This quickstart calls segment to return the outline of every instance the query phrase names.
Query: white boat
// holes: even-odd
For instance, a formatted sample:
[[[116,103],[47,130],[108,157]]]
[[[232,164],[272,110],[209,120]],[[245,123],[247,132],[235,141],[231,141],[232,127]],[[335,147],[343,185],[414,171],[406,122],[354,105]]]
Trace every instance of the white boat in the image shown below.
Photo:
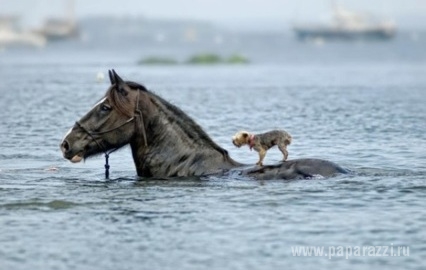
[[[77,26],[73,21],[65,20],[57,18],[51,18],[47,20],[46,21],[43,27],[40,32],[43,35],[49,40],[58,40],[74,38],[78,37],[78,30]]]
[[[18,17],[12,16],[0,16],[0,47],[2,48],[20,46],[24,46],[41,47],[45,46],[46,42],[46,38],[42,35],[31,31],[24,31],[19,29],[18,24]]]
[[[45,21],[43,26],[38,32],[46,37],[48,40],[53,41],[57,40],[70,39],[78,37],[79,33],[78,28],[75,17],[75,0],[68,0],[68,4],[66,8],[66,13],[67,13],[64,17],[56,18],[49,18]]]
[[[356,40],[361,39],[366,40],[370,40],[374,39],[379,40],[385,40],[393,38],[396,32],[395,24],[391,21],[387,20],[378,20],[366,14],[352,12],[334,4],[333,7],[333,19],[330,24],[302,25],[295,25],[293,29],[297,37],[301,40],[326,40],[333,39]]]

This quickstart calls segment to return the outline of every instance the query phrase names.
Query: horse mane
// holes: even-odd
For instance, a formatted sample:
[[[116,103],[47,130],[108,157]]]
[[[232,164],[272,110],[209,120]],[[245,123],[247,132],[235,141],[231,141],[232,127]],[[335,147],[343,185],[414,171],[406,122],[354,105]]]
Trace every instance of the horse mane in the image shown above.
[[[165,114],[170,121],[176,123],[181,127],[183,132],[191,139],[195,141],[202,141],[214,149],[222,154],[225,158],[229,158],[228,152],[213,141],[210,137],[195,121],[179,108],[156,94],[150,91],[144,86],[138,83],[131,81],[126,81],[124,82],[131,90],[139,90],[147,93],[152,97],[151,101],[155,103]],[[129,99],[129,95],[125,95],[121,94],[119,89],[114,91],[115,87],[110,87],[106,95],[106,97],[110,99],[113,106],[121,113],[129,117],[134,116],[134,107],[130,105],[133,102]]]
[[[206,143],[211,147],[219,152],[227,158],[229,157],[228,151],[221,147],[213,141],[209,135],[190,117],[178,107],[165,100],[161,97],[151,92],[150,93],[152,96],[172,113],[165,112],[168,118],[174,122],[177,122],[182,128],[188,137],[194,140],[200,140],[200,139]]]

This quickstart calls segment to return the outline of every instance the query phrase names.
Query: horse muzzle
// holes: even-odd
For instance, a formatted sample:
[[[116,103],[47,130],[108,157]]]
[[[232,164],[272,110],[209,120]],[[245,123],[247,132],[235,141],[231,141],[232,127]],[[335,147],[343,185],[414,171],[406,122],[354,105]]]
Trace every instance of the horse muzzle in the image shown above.
[[[67,140],[65,140],[60,144],[60,148],[63,154],[64,158],[68,159],[69,160],[73,163],[77,163],[84,159],[84,151],[76,151],[72,148]]]

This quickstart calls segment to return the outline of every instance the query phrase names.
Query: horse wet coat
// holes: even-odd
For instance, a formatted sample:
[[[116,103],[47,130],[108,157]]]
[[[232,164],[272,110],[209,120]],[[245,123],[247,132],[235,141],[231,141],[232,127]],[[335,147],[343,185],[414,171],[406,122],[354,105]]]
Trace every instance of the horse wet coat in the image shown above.
[[[61,142],[60,147],[64,157],[73,162],[78,162],[84,159],[100,153],[109,153],[126,145],[130,144],[134,161],[138,176],[162,178],[213,175],[223,175],[231,172],[249,176],[258,179],[291,179],[311,177],[317,175],[328,177],[338,173],[346,173],[345,169],[329,161],[318,159],[304,159],[290,160],[274,165],[251,167],[237,162],[230,157],[227,151],[214,142],[198,124],[179,108],[148,90],[142,85],[129,81],[123,81],[113,69],[109,74],[111,85],[102,99],[84,116],[74,125]]]

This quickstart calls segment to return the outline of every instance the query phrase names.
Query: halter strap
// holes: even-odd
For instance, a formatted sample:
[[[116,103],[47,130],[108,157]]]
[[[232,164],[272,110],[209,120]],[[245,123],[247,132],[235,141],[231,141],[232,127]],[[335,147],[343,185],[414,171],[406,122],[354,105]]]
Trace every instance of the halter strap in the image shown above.
[[[138,95],[136,104],[136,108],[135,112],[140,115],[141,123],[143,128],[142,129],[143,136],[144,140],[144,143],[146,147],[148,146],[147,139],[147,137],[144,122],[143,115],[141,111],[139,109],[139,100],[140,90],[138,90]],[[134,118],[133,116],[132,118]]]
[[[113,131],[127,124],[128,123],[129,123],[134,120],[134,117],[129,118],[127,121],[126,121],[118,126],[105,131],[103,131],[97,132],[95,131],[89,132],[93,135],[100,135],[108,133]],[[78,123],[79,127],[83,127],[77,122],[75,123]],[[86,133],[88,133],[87,130],[86,131],[85,129]]]
[[[105,166],[104,164],[105,170],[105,178],[108,179],[109,179],[109,170],[110,166],[108,162],[109,160],[109,155],[113,152],[119,149],[117,148],[115,148],[109,151],[109,152],[98,142],[94,136],[97,135],[103,134],[114,130],[117,129],[125,124],[126,124],[132,121],[127,120],[124,124],[123,124],[113,129],[103,132],[91,132],[89,131],[77,121],[76,124],[79,127],[87,134],[91,137],[91,138],[98,146],[104,153],[105,161]]]

